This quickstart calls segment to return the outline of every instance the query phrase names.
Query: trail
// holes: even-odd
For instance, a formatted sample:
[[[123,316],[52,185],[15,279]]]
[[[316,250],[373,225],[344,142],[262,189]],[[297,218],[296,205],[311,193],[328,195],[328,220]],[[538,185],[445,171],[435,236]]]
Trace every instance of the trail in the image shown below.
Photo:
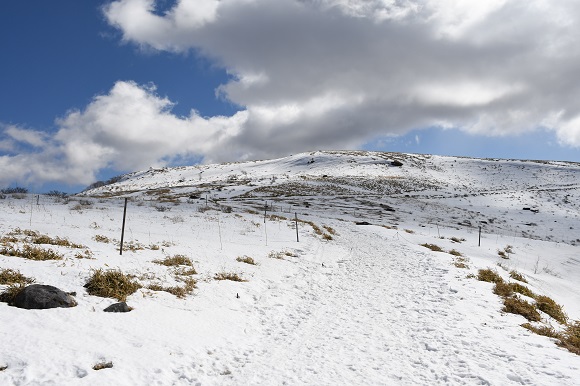
[[[498,311],[486,312],[484,298],[466,299],[464,291],[449,286],[449,270],[439,257],[399,238],[388,237],[378,228],[360,227],[343,231],[338,247],[309,240],[306,249],[313,253],[299,265],[298,272],[269,290],[257,303],[255,311],[260,313],[261,333],[251,350],[244,352],[245,361],[231,373],[232,384],[308,384],[325,385],[348,384],[404,385],[429,384],[574,384],[574,369],[558,369],[558,359],[549,357],[546,363],[539,364],[534,356],[526,353],[525,331],[516,325],[519,336],[502,330],[512,325],[501,318]],[[505,334],[505,345],[497,345],[497,334]],[[553,343],[546,341],[546,349],[553,349]]]

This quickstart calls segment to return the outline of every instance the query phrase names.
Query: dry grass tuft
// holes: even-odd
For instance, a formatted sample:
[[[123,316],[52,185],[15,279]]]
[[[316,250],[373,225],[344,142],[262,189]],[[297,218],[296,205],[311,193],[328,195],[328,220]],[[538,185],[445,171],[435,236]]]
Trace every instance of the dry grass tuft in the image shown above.
[[[92,274],[88,281],[84,286],[87,290],[88,294],[101,297],[111,298],[115,298],[121,301],[125,301],[127,297],[143,286],[137,282],[132,280],[132,277],[124,274],[118,270],[109,270],[105,271],[101,269],[93,270]]]
[[[333,236],[327,233],[326,233],[322,235],[322,238],[327,241],[329,241],[333,240]]]
[[[214,280],[222,281],[223,280],[227,280],[239,282],[244,282],[248,281],[246,280],[241,277],[236,273],[220,272],[222,273],[218,273],[214,276]]]
[[[449,254],[460,257],[463,256],[462,253],[454,249],[453,249],[447,253],[449,253]]]
[[[176,267],[173,273],[176,276],[190,276],[195,275],[198,273],[197,272],[193,267],[189,268],[181,267]]]
[[[497,272],[490,269],[480,269],[478,272],[478,277],[477,275],[478,280],[493,283],[498,283],[503,282],[503,280],[499,274]]]
[[[518,272],[514,270],[510,271],[510,277],[514,279],[524,283],[528,283],[528,282],[523,275]]]
[[[67,247],[81,249],[86,247],[80,244],[72,243],[67,239],[58,237],[52,238],[46,235],[39,235],[32,238],[32,244],[43,244]]]
[[[566,329],[561,335],[561,341],[558,345],[569,350],[569,351],[574,353],[580,356],[580,321],[575,321],[574,323],[569,325]]]
[[[413,230],[409,229],[404,229],[405,232],[410,234],[414,234],[415,232]]]
[[[103,235],[95,235],[93,238],[95,241],[103,243],[109,243],[112,241],[109,238]]]
[[[331,227],[329,226],[323,226],[324,229],[331,235],[337,235],[336,231]]]
[[[544,312],[549,315],[563,325],[567,323],[568,318],[563,310],[561,305],[557,304],[553,299],[547,296],[540,295],[536,297],[536,307],[540,310]]]
[[[93,370],[100,370],[108,368],[113,368],[113,363],[111,362],[99,362],[93,366]]]
[[[64,257],[62,255],[52,250],[32,246],[25,244],[22,249],[16,248],[12,246],[6,246],[0,249],[0,254],[8,256],[12,256],[19,257],[31,260],[39,261],[54,260],[60,260]]]
[[[430,244],[426,243],[420,245],[431,250],[432,251],[439,252],[443,252],[443,249],[440,247],[434,244]]]
[[[518,283],[507,283],[503,282],[496,283],[493,291],[495,294],[505,298],[506,297],[510,297],[517,293],[531,298],[535,298],[536,296],[529,288]]]
[[[154,263],[166,266],[178,266],[182,265],[189,266],[193,266],[193,264],[190,258],[189,258],[184,255],[183,255],[178,254],[171,257],[169,256],[166,257],[162,260],[155,260],[153,261]]]
[[[521,326],[536,334],[543,336],[546,336],[551,338],[562,339],[562,338],[561,334],[557,332],[551,327],[546,326],[542,325],[537,327],[532,325],[529,323],[525,323],[521,325]]]
[[[192,278],[188,278],[183,280],[184,286],[179,286],[165,287],[159,284],[151,284],[145,288],[155,291],[162,291],[167,292],[174,295],[179,298],[184,298],[188,295],[191,294],[196,287],[197,281]]]
[[[450,240],[456,243],[460,243],[464,241],[466,241],[466,239],[462,238],[461,239],[456,237],[451,237]]]
[[[14,284],[25,285],[33,283],[36,279],[26,277],[19,272],[11,269],[2,269],[0,272],[0,285],[12,285]]]
[[[257,264],[253,258],[245,255],[236,258],[236,261],[241,262],[252,265],[257,265]]]
[[[505,312],[522,315],[529,321],[540,321],[541,317],[534,305],[531,304],[524,300],[512,297],[504,298],[504,306],[503,311]]]

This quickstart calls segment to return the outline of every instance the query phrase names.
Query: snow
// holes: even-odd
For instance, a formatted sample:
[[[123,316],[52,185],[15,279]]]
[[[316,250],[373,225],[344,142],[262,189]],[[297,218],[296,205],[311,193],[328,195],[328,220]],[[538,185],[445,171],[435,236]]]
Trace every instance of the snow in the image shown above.
[[[0,385],[191,385],[364,384],[389,385],[478,384],[501,385],[580,385],[580,357],[558,347],[552,339],[536,335],[519,326],[526,321],[523,317],[502,312],[501,299],[492,293],[492,284],[467,277],[482,268],[493,268],[508,281],[511,269],[522,273],[535,293],[552,296],[572,319],[580,320],[580,261],[574,227],[578,221],[580,166],[571,163],[473,159],[388,153],[316,152],[275,160],[135,172],[124,177],[121,182],[84,193],[68,202],[52,197],[31,195],[1,199],[0,238],[17,228],[65,238],[91,249],[94,259],[75,259],[76,249],[42,245],[65,254],[64,260],[42,262],[0,255],[0,269],[13,268],[41,283],[76,292],[77,308],[27,311],[0,303],[0,369]],[[169,285],[179,284],[169,268],[152,262],[157,259],[182,253],[193,260],[198,288],[183,300],[165,292],[140,289],[126,299],[133,311],[123,314],[101,312],[116,300],[88,295],[84,286],[93,269],[117,269],[137,276],[142,283],[160,282]],[[118,244],[94,241],[96,234],[119,240],[124,197],[129,196],[125,240],[146,248],[119,254]],[[336,230],[333,240],[324,240],[307,223],[299,223],[299,242],[295,241],[294,212],[301,219]],[[454,248],[464,255],[468,269],[454,266],[455,256],[422,247],[424,243],[435,244],[448,251]],[[217,281],[212,278],[219,272],[236,272],[248,282]],[[290,220],[264,219],[264,201],[269,204],[268,213],[286,217]],[[235,260],[246,254],[259,262],[255,267]],[[514,252],[505,260],[496,253],[510,244]],[[95,363],[112,362],[114,367],[95,371]],[[558,323],[543,313],[543,322],[561,328]],[[404,162],[402,168],[390,165],[394,159]],[[268,257],[273,252],[282,252],[283,259]],[[300,187],[289,194],[277,194],[293,187]],[[360,226],[355,221],[366,221],[374,225]],[[536,214],[522,207],[539,208]],[[479,247],[479,225],[483,229]]]

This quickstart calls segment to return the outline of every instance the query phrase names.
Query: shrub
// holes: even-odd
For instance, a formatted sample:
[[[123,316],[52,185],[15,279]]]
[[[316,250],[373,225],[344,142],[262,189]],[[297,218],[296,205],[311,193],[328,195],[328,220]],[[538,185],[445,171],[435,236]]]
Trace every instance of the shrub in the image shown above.
[[[6,194],[24,194],[28,193],[28,189],[27,188],[19,187],[15,187],[11,188],[7,188],[0,190],[1,193]]]
[[[443,250],[442,248],[434,244],[430,244],[426,243],[420,245],[431,250],[432,251],[438,252],[442,252]]]
[[[447,253],[449,253],[449,254],[460,257],[463,256],[462,253],[454,249],[453,249]]]
[[[111,298],[115,298],[121,301],[125,301],[127,297],[142,287],[138,282],[132,280],[132,277],[124,274],[118,270],[109,270],[105,271],[101,269],[97,269],[93,271],[91,276],[84,286],[87,290],[87,294],[102,297]]]
[[[257,265],[257,264],[253,258],[248,256],[244,256],[246,255],[239,257],[236,258],[236,261],[246,263],[252,265]]]
[[[509,298],[504,299],[504,306],[503,311],[505,312],[522,315],[529,321],[540,321],[541,319],[540,315],[536,309],[533,305],[524,300],[512,297],[507,297]]]
[[[409,229],[404,229],[405,232],[410,234],[414,234],[415,232],[413,230]]]
[[[494,271],[490,269],[480,269],[478,272],[478,277],[477,275],[478,280],[488,282],[494,283],[503,282],[503,280],[496,271]]]
[[[327,241],[329,241],[333,240],[333,237],[329,234],[326,233],[322,235],[322,238]]]
[[[567,320],[567,316],[564,312],[561,305],[558,304],[552,299],[550,297],[541,295],[536,297],[536,307],[540,310],[551,316],[555,320],[562,324],[566,324]]]
[[[169,256],[166,257],[162,260],[155,260],[153,261],[154,263],[166,266],[177,266],[182,265],[189,266],[193,266],[192,260],[183,255],[178,254],[171,257]]]
[[[454,263],[455,267],[464,269],[468,269],[469,268],[467,264],[466,264],[462,261],[455,261]]]
[[[218,273],[214,276],[214,280],[222,281],[223,280],[227,280],[240,282],[244,282],[248,281],[246,280],[241,277],[236,273],[220,272],[222,273]]]
[[[35,280],[27,277],[23,275],[18,271],[10,269],[2,269],[0,272],[0,285],[15,284],[24,285],[33,283]]]
[[[510,277],[516,280],[520,281],[524,283],[528,283],[524,276],[516,271],[515,270],[511,270],[513,271],[510,271]]]

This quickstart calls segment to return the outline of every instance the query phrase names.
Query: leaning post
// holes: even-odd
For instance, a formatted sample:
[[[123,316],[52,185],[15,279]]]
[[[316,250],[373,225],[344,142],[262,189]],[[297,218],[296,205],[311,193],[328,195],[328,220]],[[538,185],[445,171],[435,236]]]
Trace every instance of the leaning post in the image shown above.
[[[128,198],[126,197],[125,196],[124,207],[123,218],[122,225],[122,229],[120,245],[120,254],[121,256],[123,251],[124,235],[126,219],[126,215]]]

